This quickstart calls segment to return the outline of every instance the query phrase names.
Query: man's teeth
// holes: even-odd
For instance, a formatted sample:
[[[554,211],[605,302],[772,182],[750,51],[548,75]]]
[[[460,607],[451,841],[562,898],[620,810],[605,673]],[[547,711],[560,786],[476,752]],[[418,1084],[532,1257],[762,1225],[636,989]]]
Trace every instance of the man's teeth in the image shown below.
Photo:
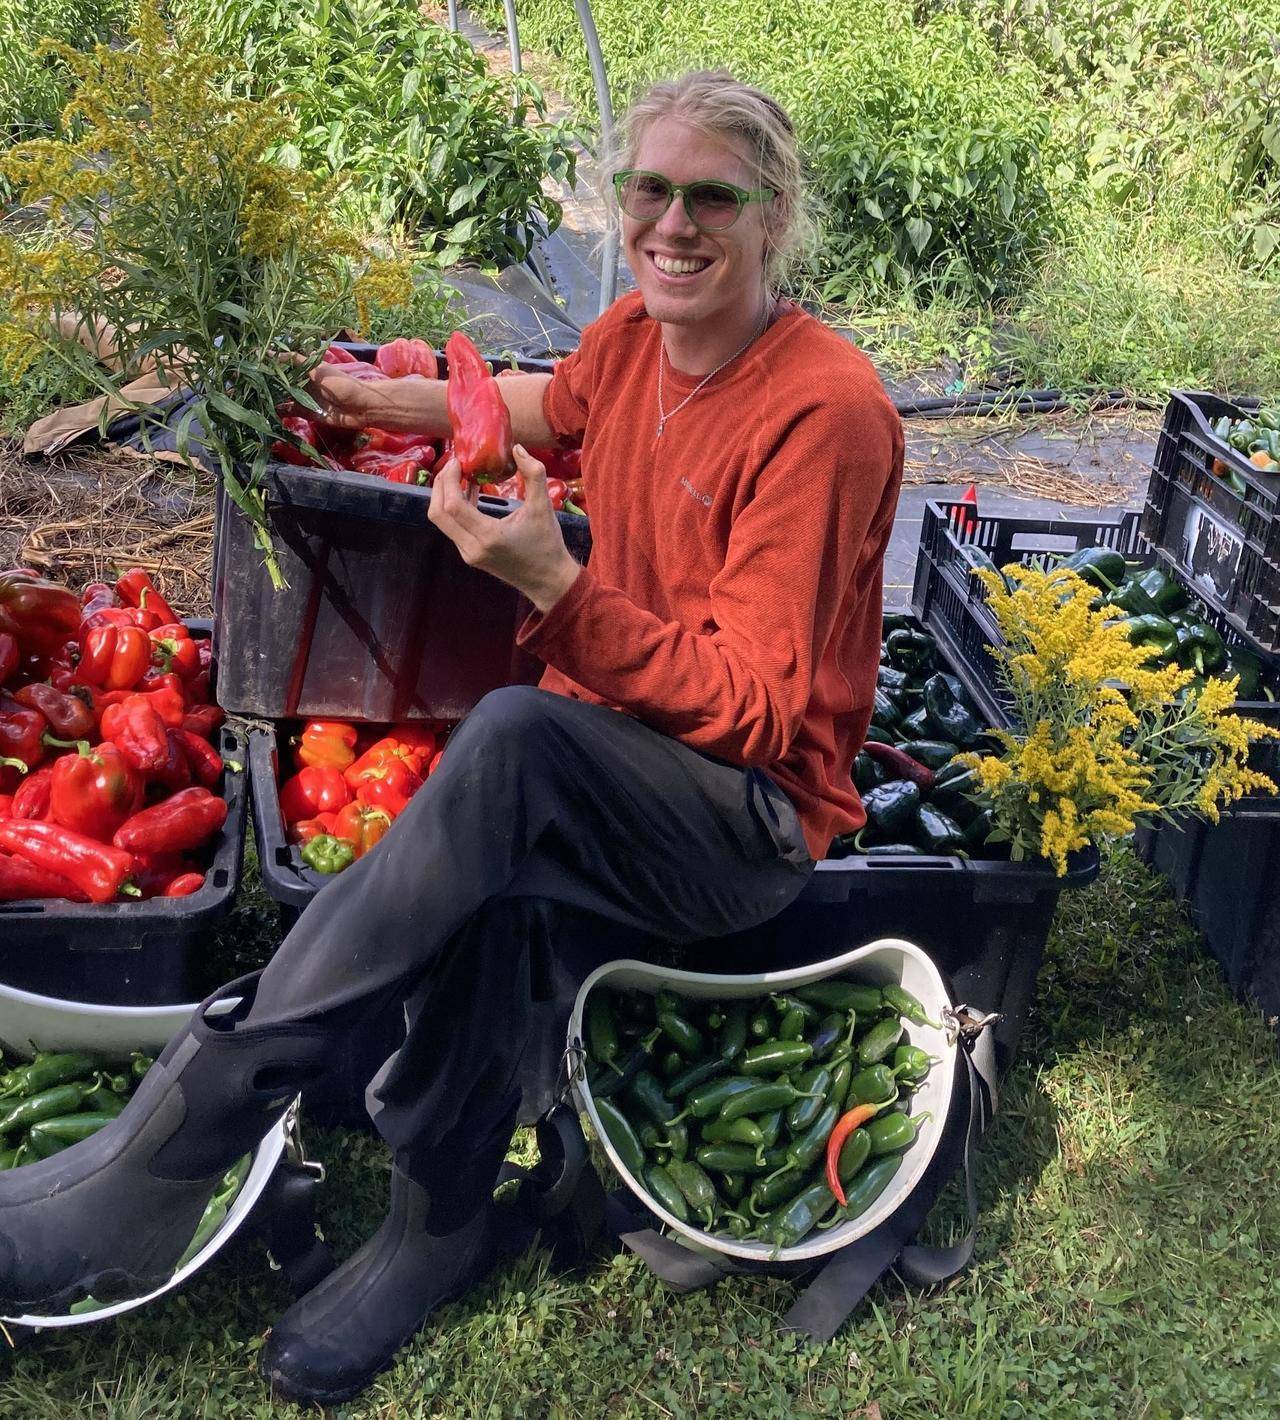
[[[657,268],[667,274],[691,274],[701,270],[710,263],[705,259],[671,259],[656,255],[652,258]]]

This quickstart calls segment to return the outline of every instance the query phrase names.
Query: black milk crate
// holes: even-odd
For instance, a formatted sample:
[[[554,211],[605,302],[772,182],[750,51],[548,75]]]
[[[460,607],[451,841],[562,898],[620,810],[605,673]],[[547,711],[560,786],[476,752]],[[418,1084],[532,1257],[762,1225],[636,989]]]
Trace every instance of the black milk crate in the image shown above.
[[[287,588],[274,591],[249,524],[219,486],[215,508],[213,599],[215,644],[221,665],[220,702],[234,713],[268,719],[298,716],[383,721],[459,718],[489,691],[512,683],[536,683],[543,664],[515,644],[517,630],[531,606],[518,592],[478,569],[468,567],[447,537],[427,521],[429,491],[354,472],[271,464],[265,476],[268,521]],[[558,519],[570,552],[584,564],[591,548],[588,521],[583,516],[559,512]],[[505,517],[516,504],[483,496],[478,507],[490,516]],[[519,368],[536,374],[550,370],[548,362],[523,362]],[[376,346],[347,346],[360,359],[372,359]]]
[[[971,507],[952,500],[925,504],[912,598],[913,609],[953,664],[979,708],[995,723],[1007,723],[1013,714],[1010,698],[999,682],[990,648],[1003,640],[980,581],[972,575],[963,551],[967,545],[985,552],[997,566],[1065,556],[1087,547],[1107,547],[1142,565],[1153,565],[1160,559],[1141,529],[1142,514],[1128,510],[1118,520],[1056,519],[974,516]],[[1229,807],[1230,816],[1243,818],[1280,816],[1280,795],[1249,795]],[[1257,648],[1225,614],[1205,604],[1202,618],[1219,632],[1227,644],[1257,653]],[[1255,741],[1249,764],[1280,783],[1280,740]],[[1280,701],[1239,701],[1232,709],[1240,715],[1280,729]],[[1280,698],[1280,662],[1263,654],[1264,676]],[[968,530],[962,539],[958,530],[968,518]]]
[[[1212,424],[1224,416],[1236,419],[1246,416],[1239,406],[1209,393],[1173,392],[1167,405],[1142,518],[1142,531],[1161,560],[1177,571],[1182,581],[1253,645],[1264,652],[1280,652],[1280,474],[1262,472],[1212,431]],[[1236,492],[1220,473],[1228,470],[1244,481],[1244,492]]]

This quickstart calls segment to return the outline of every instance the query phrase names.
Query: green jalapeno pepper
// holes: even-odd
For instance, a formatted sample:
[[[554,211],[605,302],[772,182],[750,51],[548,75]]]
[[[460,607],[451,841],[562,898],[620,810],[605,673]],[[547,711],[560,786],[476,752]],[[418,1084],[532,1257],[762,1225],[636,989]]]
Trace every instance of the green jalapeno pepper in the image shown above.
[[[597,1100],[607,1098],[627,1088],[648,1063],[657,1032],[654,1033],[633,1047],[615,1068],[604,1069],[591,1083],[592,1094]]]
[[[860,1041],[857,1048],[857,1058],[860,1064],[867,1066],[878,1063],[883,1060],[898,1043],[903,1033],[903,1027],[901,1021],[895,1017],[878,1022]]]
[[[93,1085],[82,1080],[53,1087],[38,1094],[23,1098],[11,1106],[0,1118],[0,1135],[18,1129],[25,1129],[43,1120],[71,1113],[77,1110]]]
[[[664,1092],[669,1100],[674,1100],[683,1097],[696,1087],[727,1072],[730,1063],[722,1057],[713,1057],[684,1069],[666,1084]]]
[[[835,1061],[832,1068],[832,1083],[827,1098],[842,1111],[848,1097],[850,1085],[854,1072],[854,1066],[852,1060],[846,1056]]]
[[[127,1104],[127,1099],[109,1089],[103,1084],[91,1090],[84,1098],[83,1107],[92,1112],[104,1114],[110,1117],[117,1117],[124,1109]]]
[[[689,1058],[702,1055],[705,1049],[704,1039],[699,1030],[680,1013],[681,1002],[673,994],[663,991],[658,993],[657,1025],[682,1054]]]
[[[928,1026],[936,1029],[940,1028],[939,1024],[928,1018],[920,1001],[913,995],[896,983],[885,987],[883,991],[885,1005],[899,1015],[915,1024]]]
[[[662,1078],[669,1080],[681,1073],[686,1069],[685,1061],[678,1051],[671,1050],[666,1052],[658,1063],[658,1072]]]
[[[749,1048],[737,1063],[738,1069],[745,1075],[782,1074],[810,1061],[813,1053],[813,1046],[806,1040],[774,1040]]]
[[[135,1079],[142,1080],[154,1063],[154,1058],[136,1051],[130,1056],[130,1066],[131,1072]]]
[[[731,1201],[738,1202],[745,1198],[747,1191],[747,1181],[744,1175],[735,1173],[721,1174],[720,1192]]]
[[[57,1086],[85,1078],[94,1072],[95,1063],[92,1058],[80,1053],[49,1053],[37,1055],[31,1063],[8,1072],[0,1080],[0,1098],[35,1095]]]
[[[681,1159],[687,1157],[689,1146],[689,1136],[687,1126],[682,1122],[671,1122],[659,1142],[662,1147],[666,1149],[672,1158]]]
[[[877,1156],[900,1152],[908,1147],[915,1140],[919,1122],[928,1116],[921,1115],[913,1119],[902,1113],[890,1112],[871,1121],[864,1126],[871,1140],[871,1154]]]
[[[638,1179],[643,1177],[645,1166],[645,1151],[635,1128],[612,1100],[595,1098],[594,1104],[607,1138],[627,1171]]]
[[[730,1143],[748,1145],[757,1150],[762,1150],[765,1146],[765,1139],[759,1123],[747,1116],[729,1121],[714,1119],[707,1122],[702,1128],[702,1139],[709,1144]]]
[[[735,1097],[759,1088],[759,1081],[747,1076],[729,1076],[712,1081],[696,1088],[685,1099],[681,1118],[690,1114],[699,1119],[707,1119],[718,1114],[725,1103]]]
[[[768,1213],[796,1195],[809,1181],[809,1174],[804,1171],[792,1169],[784,1172],[777,1172],[757,1181],[753,1184],[748,1202],[748,1211],[756,1218],[764,1218]]]
[[[7,1170],[16,1166],[17,1161],[20,1150],[17,1146],[13,1148],[0,1149],[0,1171]]]
[[[763,1154],[749,1145],[733,1143],[708,1143],[697,1149],[695,1159],[703,1168],[721,1173],[753,1173],[764,1168]]]
[[[810,1232],[836,1207],[836,1201],[824,1179],[809,1185],[794,1198],[769,1217],[761,1227],[761,1237],[779,1249],[795,1246]]]
[[[63,1115],[46,1119],[33,1125],[28,1132],[27,1140],[38,1157],[42,1158],[70,1145],[84,1140],[111,1122],[115,1115],[104,1112],[87,1112]]]
[[[848,1184],[858,1173],[870,1158],[872,1150],[872,1141],[866,1127],[855,1129],[847,1138],[841,1148],[837,1162],[837,1172],[842,1184]]]
[[[845,1104],[851,1108],[860,1104],[882,1104],[893,1100],[897,1095],[898,1083],[893,1071],[883,1064],[878,1064],[860,1071],[850,1079]]]
[[[724,1103],[719,1112],[719,1117],[727,1122],[748,1115],[758,1115],[774,1109],[784,1108],[792,1103],[799,1093],[788,1081],[758,1082],[754,1090],[735,1094]]]
[[[749,1008],[745,1002],[735,1002],[729,1007],[725,1022],[717,1041],[718,1054],[725,1062],[733,1062],[745,1049],[748,1027]]]
[[[668,1167],[668,1173],[693,1212],[699,1215],[709,1229],[718,1201],[718,1197],[713,1183],[701,1166],[695,1160],[673,1161]]]
[[[662,1125],[669,1125],[680,1112],[678,1105],[666,1097],[661,1082],[648,1070],[640,1070],[628,1090],[628,1098],[656,1123]]]
[[[801,1039],[804,1033],[806,1022],[804,1014],[798,1009],[790,1009],[783,1015],[779,1028],[779,1039],[783,1041],[796,1041]]]
[[[875,1159],[846,1185],[846,1206],[839,1209],[835,1217],[830,1220],[828,1226],[851,1220],[864,1212],[881,1196],[900,1168],[903,1157],[901,1153]]]
[[[774,1032],[774,1023],[771,1013],[761,1009],[751,1016],[747,1032],[752,1040],[761,1040],[769,1038]]]
[[[833,1074],[826,1067],[819,1065],[803,1072],[795,1078],[796,1088],[804,1092],[804,1097],[798,1099],[787,1109],[785,1117],[788,1128],[793,1135],[804,1132],[819,1115],[831,1088]]]
[[[853,1010],[860,1016],[878,1015],[883,1005],[882,993],[879,988],[837,979],[824,979],[796,988],[792,994],[815,1005],[844,1012]]]
[[[923,1082],[935,1062],[934,1058],[926,1051],[913,1045],[906,1044],[897,1046],[892,1057],[892,1069],[894,1074],[905,1083],[915,1086]]]
[[[847,1047],[856,1026],[856,1012],[849,1012],[847,1016],[833,1011],[823,1018],[811,1040],[814,1061],[819,1062],[840,1057],[845,1051],[841,1049],[842,1043]]]
[[[620,1045],[618,1030],[610,1002],[602,991],[593,991],[586,1003],[584,1024],[588,1056],[602,1066],[611,1066],[619,1053]]]
[[[780,1135],[784,1116],[781,1108],[767,1111],[759,1116],[757,1122],[761,1132],[762,1142],[766,1149],[770,1149],[775,1146]]]
[[[681,1222],[687,1222],[689,1214],[685,1198],[675,1184],[666,1168],[656,1165],[646,1170],[644,1178],[648,1191],[658,1203]]]

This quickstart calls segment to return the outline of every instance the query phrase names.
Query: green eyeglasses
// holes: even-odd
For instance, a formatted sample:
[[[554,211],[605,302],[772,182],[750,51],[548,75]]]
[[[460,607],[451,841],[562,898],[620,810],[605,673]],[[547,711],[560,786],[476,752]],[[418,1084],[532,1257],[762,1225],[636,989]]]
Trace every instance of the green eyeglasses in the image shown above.
[[[661,218],[677,195],[681,197],[685,211],[691,222],[702,231],[718,231],[728,229],[737,221],[745,203],[771,200],[776,194],[774,189],[746,190],[726,182],[707,180],[682,185],[673,183],[659,174],[641,170],[625,170],[615,175],[613,182],[620,208],[633,219],[650,222]]]

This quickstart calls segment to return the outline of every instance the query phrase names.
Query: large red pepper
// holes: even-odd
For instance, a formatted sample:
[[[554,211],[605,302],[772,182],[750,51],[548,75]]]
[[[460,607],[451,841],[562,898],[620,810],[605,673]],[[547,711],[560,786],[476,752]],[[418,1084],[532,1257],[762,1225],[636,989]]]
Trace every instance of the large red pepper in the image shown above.
[[[375,356],[374,363],[377,368],[391,378],[402,378],[406,376],[415,375],[433,379],[438,376],[438,365],[436,357],[430,346],[421,339],[397,338],[381,346]]]
[[[127,606],[141,608],[155,613],[160,619],[160,624],[171,624],[180,620],[143,569],[136,567],[128,570],[117,580],[115,590]]]
[[[58,738],[66,740],[78,740],[89,736],[94,732],[95,717],[93,708],[82,698],[59,690],[49,684],[33,683],[14,692],[13,698],[16,702],[43,715],[52,733]]]
[[[0,631],[14,636],[24,654],[53,656],[68,639],[75,637],[80,624],[81,610],[78,600],[70,591],[27,570],[0,571]]]
[[[33,864],[22,857],[0,854],[0,901],[7,902],[13,901],[55,899],[64,898],[81,902],[88,901],[87,895],[66,878]]]
[[[80,634],[82,641],[85,632],[105,626],[138,628],[148,633],[163,624],[159,614],[152,610],[139,607],[124,607],[117,606],[101,608],[82,618],[80,629]]]
[[[33,769],[45,756],[44,735],[47,729],[47,722],[41,712],[18,702],[14,697],[4,692],[0,692],[0,760],[9,759],[22,761],[27,770]]]
[[[355,444],[358,451],[404,454],[422,449],[425,462],[430,463],[435,459],[435,442],[428,434],[417,432],[396,432],[369,426],[356,436]]]
[[[157,788],[166,792],[175,792],[190,786],[193,777],[192,768],[180,737],[181,731],[165,729],[166,756],[162,765],[146,774],[148,786]]]
[[[421,776],[434,751],[434,736],[430,742],[429,747],[407,743],[394,736],[388,736],[376,742],[344,772],[348,782],[355,788],[357,778],[364,770],[391,761],[403,762],[414,774]]]
[[[12,805],[14,795],[7,793],[0,793],[0,819],[11,816]]]
[[[390,759],[367,767],[349,781],[358,799],[366,805],[385,809],[394,817],[403,811],[412,796],[423,783],[422,777],[410,769],[402,760]]]
[[[80,594],[82,620],[100,610],[118,606],[119,600],[113,587],[103,582],[87,583]]]
[[[54,764],[47,764],[25,777],[13,794],[10,812],[11,817],[36,820],[46,819],[49,815]]]
[[[188,860],[176,852],[158,853],[135,853],[132,880],[144,900],[164,895],[169,884],[188,870]]]
[[[394,724],[386,731],[386,736],[417,750],[426,758],[434,754],[444,735],[444,729],[429,722],[410,721]]]
[[[317,720],[306,723],[298,737],[295,758],[301,766],[329,766],[341,771],[346,769],[354,760],[358,733],[355,726],[344,722]]]
[[[183,719],[181,728],[206,740],[211,740],[225,720],[225,713],[220,706],[209,704],[193,704],[188,707]]]
[[[65,878],[95,903],[111,902],[125,887],[134,865],[132,855],[118,848],[109,846],[57,823],[9,819],[0,821],[0,848],[40,868]]]
[[[84,633],[81,639],[82,654],[77,673],[84,684],[99,686],[108,691],[133,689],[149,667],[151,658],[151,644],[146,632],[138,627],[120,627],[107,625],[93,628]]]
[[[178,852],[200,847],[218,832],[226,821],[228,810],[225,800],[201,786],[194,786],[175,794],[167,800],[138,812],[119,827],[111,839],[116,847],[132,852]]]
[[[280,793],[280,807],[286,826],[304,819],[312,818],[321,813],[335,812],[349,802],[353,796],[340,771],[329,765],[307,766],[282,785]]]
[[[196,676],[201,668],[198,647],[187,628],[179,622],[164,625],[149,633],[152,646],[152,664],[161,668],[162,673],[175,674],[181,682],[187,682]]]
[[[337,813],[323,813],[307,819],[298,820],[288,827],[287,838],[291,844],[303,846],[314,838],[323,835],[335,836]]]
[[[452,434],[453,454],[458,458],[464,479],[496,482],[505,478],[512,466],[512,433],[509,413],[498,386],[476,347],[464,333],[457,331],[449,337],[445,350],[448,369],[446,404]]]
[[[10,632],[0,632],[0,686],[6,685],[17,669],[21,658],[19,646],[16,637]]]
[[[167,898],[176,898],[190,896],[199,891],[205,885],[206,877],[203,872],[190,871],[182,874],[172,880],[164,890],[163,896]]]
[[[112,743],[102,743],[93,748],[82,742],[74,754],[66,754],[54,761],[49,816],[58,824],[99,841],[109,841],[116,829],[137,810],[142,798],[142,781]]]
[[[380,841],[391,827],[392,819],[387,809],[371,807],[354,801],[338,811],[334,818],[333,835],[346,840],[352,844],[357,858],[361,857]]]
[[[170,735],[180,748],[185,758],[191,777],[199,784],[211,789],[217,784],[223,771],[223,762],[220,754],[208,741],[184,728],[169,730]]]
[[[124,690],[103,692],[95,697],[95,704],[101,714],[110,706],[121,704],[138,696],[150,703],[163,723],[170,728],[179,728],[185,716],[185,701],[181,691],[165,684],[153,690]]]
[[[289,437],[274,441],[270,448],[271,457],[279,461],[297,466],[314,466],[315,459],[298,446],[304,444],[316,449],[318,438],[316,426],[311,419],[300,415],[287,415],[280,418],[281,427]]]
[[[100,732],[103,739],[114,744],[131,767],[145,773],[162,769],[168,757],[166,727],[149,698],[142,695],[131,695],[121,703],[108,706],[101,714]]]

